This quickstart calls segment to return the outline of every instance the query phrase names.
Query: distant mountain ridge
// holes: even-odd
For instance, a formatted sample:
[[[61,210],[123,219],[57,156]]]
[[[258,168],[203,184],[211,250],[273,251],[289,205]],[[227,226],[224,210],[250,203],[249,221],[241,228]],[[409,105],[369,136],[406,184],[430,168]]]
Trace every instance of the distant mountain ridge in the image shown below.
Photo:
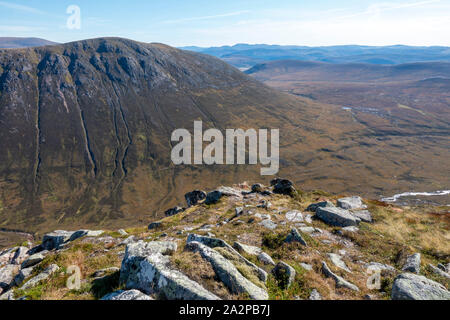
[[[12,37],[0,37],[0,48],[18,48],[37,47],[49,45],[54,45],[59,44],[45,39],[37,38]]]
[[[313,61],[333,63],[360,63],[383,64],[389,65],[416,62],[445,61],[450,62],[450,47],[434,46],[430,47],[398,45],[390,46],[368,46],[350,45],[317,47],[299,46],[289,46],[258,44],[254,45],[244,44],[238,44],[233,46],[228,46],[204,48],[192,46],[188,47],[182,47],[181,49],[204,53],[218,57],[236,67],[243,69],[249,68],[260,63],[277,60],[294,60]]]

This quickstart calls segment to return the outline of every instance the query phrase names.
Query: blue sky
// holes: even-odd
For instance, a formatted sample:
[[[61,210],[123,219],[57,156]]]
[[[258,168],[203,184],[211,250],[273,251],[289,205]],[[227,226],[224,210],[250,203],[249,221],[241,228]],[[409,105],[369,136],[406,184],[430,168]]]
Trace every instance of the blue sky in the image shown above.
[[[195,45],[204,46],[230,45],[238,43],[257,43],[307,45],[311,46],[351,44],[372,45],[391,45],[396,44],[419,45],[441,45],[450,46],[450,0],[394,0],[388,1],[352,0],[337,1],[323,0],[228,0],[224,1],[208,0],[135,0],[121,1],[89,0],[34,0],[0,0],[0,37],[7,36],[40,37],[59,42],[65,42],[105,36],[118,36],[146,42],[160,42],[175,46]],[[70,15],[65,12],[70,5],[79,6],[81,14],[81,29],[69,29],[66,22]]]

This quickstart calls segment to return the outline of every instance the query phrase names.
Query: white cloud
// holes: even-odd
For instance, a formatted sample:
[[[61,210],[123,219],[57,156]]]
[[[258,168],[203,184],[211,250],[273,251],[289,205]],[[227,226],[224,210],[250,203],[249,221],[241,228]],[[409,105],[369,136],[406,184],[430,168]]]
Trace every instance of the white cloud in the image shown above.
[[[0,6],[2,6],[10,9],[28,12],[38,14],[45,14],[45,12],[32,7],[18,4],[8,2],[0,1]]]
[[[251,12],[247,10],[242,10],[244,11],[240,11],[222,14],[206,16],[198,17],[185,18],[173,20],[167,20],[162,22],[165,23],[177,23],[194,21],[205,20],[209,20],[213,19],[226,17],[237,16],[247,13]]]

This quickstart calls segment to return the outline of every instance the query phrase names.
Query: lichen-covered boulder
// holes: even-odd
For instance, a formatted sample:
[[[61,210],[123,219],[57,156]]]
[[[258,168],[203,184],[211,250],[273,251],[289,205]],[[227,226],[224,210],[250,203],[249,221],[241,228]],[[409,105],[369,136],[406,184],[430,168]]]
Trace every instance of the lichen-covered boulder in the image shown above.
[[[333,203],[329,201],[321,201],[323,202],[314,203],[308,206],[306,210],[307,211],[312,212],[316,212],[317,208],[322,207],[335,207]]]
[[[210,205],[210,204],[214,204],[220,201],[221,197],[223,196],[222,192],[215,190],[217,191],[213,191],[209,193],[208,192],[205,202],[205,204]]]
[[[286,243],[290,243],[297,242],[303,245],[303,246],[307,246],[307,244],[306,242],[296,228],[292,228],[290,233],[288,235],[285,240]]]
[[[72,236],[75,232],[66,231],[62,230],[57,230],[55,231],[44,235],[42,243],[42,249],[50,251],[54,249],[59,249],[65,242],[70,241],[70,240]]]
[[[14,284],[14,280],[15,276],[19,273],[20,268],[18,265],[8,264],[0,269],[0,294],[1,294],[6,291]]]
[[[271,181],[271,185],[273,186],[273,192],[277,194],[281,194],[285,195],[294,196],[296,191],[296,190],[293,185],[293,182],[289,180],[285,179],[275,179]]]
[[[395,300],[450,300],[450,292],[442,285],[423,276],[418,275],[410,273],[399,274],[395,280],[392,289],[391,299]]]
[[[294,281],[295,280],[296,272],[293,268],[284,262],[280,261],[275,267],[272,271],[272,273],[278,281],[280,285],[283,289],[286,289],[290,287]]]
[[[55,273],[61,269],[55,264],[53,264],[48,267],[42,272],[36,276],[27,281],[20,289],[22,290],[26,290],[34,287],[40,283],[41,282],[46,280]]]
[[[406,262],[402,269],[402,271],[404,271],[418,274],[420,272],[421,260],[421,255],[420,253],[416,253],[407,257]]]
[[[268,295],[267,291],[261,288],[243,276],[234,265],[217,251],[199,242],[193,241],[187,243],[186,248],[193,252],[199,252],[203,258],[209,262],[214,270],[217,276],[233,293],[240,294],[246,293],[251,299],[260,300],[268,300]]]
[[[127,289],[136,289],[148,294],[154,294],[162,298],[170,300],[218,300],[219,298],[185,275],[171,267],[169,255],[178,249],[176,242],[151,242],[147,243],[140,241],[127,245],[120,271],[120,281],[125,285]]]

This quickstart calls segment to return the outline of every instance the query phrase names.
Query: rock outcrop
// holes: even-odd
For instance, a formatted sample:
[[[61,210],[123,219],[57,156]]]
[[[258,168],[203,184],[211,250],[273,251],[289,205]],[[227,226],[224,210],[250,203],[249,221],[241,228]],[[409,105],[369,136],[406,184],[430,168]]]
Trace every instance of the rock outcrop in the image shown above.
[[[410,273],[405,273],[398,276],[395,280],[392,289],[392,294],[391,296],[393,300],[450,300],[450,292],[442,285],[425,277]]]

